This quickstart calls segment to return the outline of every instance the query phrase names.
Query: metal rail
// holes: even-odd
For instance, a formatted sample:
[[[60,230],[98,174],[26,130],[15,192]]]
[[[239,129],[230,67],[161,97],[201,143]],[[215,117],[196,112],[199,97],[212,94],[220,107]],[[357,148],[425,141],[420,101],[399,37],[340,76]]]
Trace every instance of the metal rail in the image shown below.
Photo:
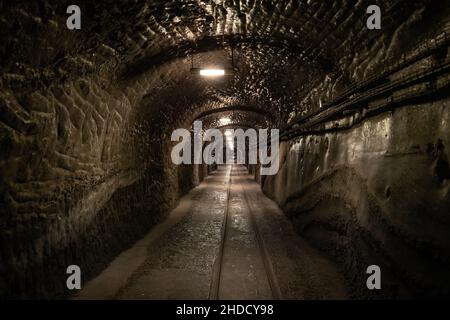
[[[219,247],[219,251],[215,260],[213,267],[212,280],[211,280],[209,296],[209,300],[217,300],[219,296],[220,284],[222,269],[223,257],[225,240],[227,227],[228,215],[229,210],[230,194],[231,178],[233,170],[233,166],[231,166],[229,173],[227,185],[227,195],[226,204],[224,210],[224,219],[222,224],[221,233],[221,242]]]
[[[244,187],[241,182],[239,184],[243,191],[244,201],[249,214],[250,223],[254,232],[256,241],[263,264],[268,283],[271,291],[272,298],[278,300],[283,298],[275,275],[270,257],[258,228],[251,205]],[[213,274],[210,287],[209,298],[211,300],[215,300],[219,299],[219,295],[221,282],[223,259],[226,239],[227,231],[227,223],[229,216],[230,190],[234,166],[233,164],[230,170],[227,191],[227,199],[224,211],[224,218],[222,226],[221,241],[219,249],[213,268]]]
[[[243,191],[244,199],[247,206],[252,227],[254,231],[260,253],[263,263],[269,285],[271,290],[273,300],[281,300],[282,296],[280,288],[274,271],[272,262],[269,254],[256,222],[253,211],[250,204],[247,194],[244,187],[243,187],[242,183],[239,183]]]

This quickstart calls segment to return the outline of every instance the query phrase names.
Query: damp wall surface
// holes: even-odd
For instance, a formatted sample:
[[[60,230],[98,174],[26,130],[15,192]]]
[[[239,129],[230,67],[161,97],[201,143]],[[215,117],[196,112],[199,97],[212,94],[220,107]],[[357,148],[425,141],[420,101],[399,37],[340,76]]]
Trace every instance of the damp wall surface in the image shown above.
[[[448,74],[440,75],[408,83],[408,78],[447,63],[449,56],[448,44],[433,53],[404,64],[405,56],[414,55],[434,37],[412,48],[404,40],[409,38],[394,36],[392,44],[379,51],[374,45],[365,54],[364,63],[355,58],[345,67],[357,89],[347,95],[348,109],[325,122],[311,127],[304,125],[306,133],[289,138],[280,145],[281,166],[277,175],[261,179],[263,191],[276,201],[290,219],[299,234],[324,251],[338,263],[351,285],[354,298],[425,298],[450,297],[450,276],[447,269],[450,264],[450,193],[449,141],[450,133],[449,86],[445,85],[441,91],[432,91],[436,84],[447,82]],[[342,92],[329,75],[326,79],[309,92],[305,99],[326,113],[341,106],[336,100]],[[370,265],[381,266],[383,290],[367,291],[366,282],[369,275],[365,272]],[[360,85],[367,76],[360,72],[371,69],[374,77],[381,76],[381,82],[365,88]],[[381,111],[367,117],[367,110],[381,103],[385,106]],[[379,91],[383,80],[393,86],[390,92]],[[397,30],[397,35],[407,32],[413,19]],[[377,61],[388,58],[382,69]],[[404,96],[408,98],[398,103],[396,98]],[[416,39],[424,34],[418,31]],[[387,47],[391,53],[384,56]]]
[[[9,299],[26,298],[63,298],[69,293],[66,287],[67,267],[73,264],[81,266],[83,283],[106,267],[115,256],[138,240],[167,215],[180,197],[204,178],[206,169],[198,170],[188,166],[175,166],[170,159],[172,144],[169,137],[163,135],[164,129],[152,123],[152,119],[134,110],[150,107],[142,101],[143,92],[160,81],[159,74],[148,76],[121,86],[99,76],[85,76],[77,80],[36,88],[19,87],[14,89],[3,89],[0,93],[0,218],[1,230],[0,297]]]
[[[382,294],[375,293],[367,296],[373,298],[449,297],[450,236],[448,231],[450,226],[450,168],[448,158],[450,154],[450,99],[406,106],[368,120],[345,132],[305,136],[286,142],[285,158],[277,175],[264,180],[263,190],[278,203],[293,223],[298,233],[308,239],[338,261],[352,283],[355,297],[367,297],[366,280],[366,268],[372,264],[380,266],[382,271]]]

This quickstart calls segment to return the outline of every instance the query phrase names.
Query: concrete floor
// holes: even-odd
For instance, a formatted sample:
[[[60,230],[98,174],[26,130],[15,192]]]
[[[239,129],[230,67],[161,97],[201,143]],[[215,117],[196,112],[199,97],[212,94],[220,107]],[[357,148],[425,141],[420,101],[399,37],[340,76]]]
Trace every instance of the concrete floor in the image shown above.
[[[119,256],[96,278],[88,282],[74,298],[79,299],[322,299],[343,299],[349,297],[343,276],[334,264],[295,233],[290,223],[274,202],[267,198],[243,166],[222,166],[182,199],[166,221],[151,230],[147,236]]]

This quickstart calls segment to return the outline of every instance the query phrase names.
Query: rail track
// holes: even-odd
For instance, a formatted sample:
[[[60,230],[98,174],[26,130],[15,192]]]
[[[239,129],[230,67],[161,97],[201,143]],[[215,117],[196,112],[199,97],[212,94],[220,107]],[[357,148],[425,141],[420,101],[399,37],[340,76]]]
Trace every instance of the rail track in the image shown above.
[[[221,241],[217,257],[213,266],[213,270],[211,283],[209,295],[209,300],[217,300],[219,297],[220,287],[220,283],[222,271],[222,266],[225,241],[227,228],[227,224],[229,213],[230,196],[231,178],[234,166],[231,166],[230,170],[228,174],[227,191],[226,197],[227,197],[225,206],[224,211],[224,215],[221,233]]]
[[[259,255],[263,264],[266,279],[269,286],[272,298],[277,300],[282,298],[282,294],[275,275],[271,258],[269,253],[265,245],[264,240],[257,225],[254,211],[249,198],[242,183],[233,181],[233,173],[236,167],[232,165],[229,172],[229,176],[227,186],[227,199],[224,211],[224,218],[222,226],[222,235],[218,253],[213,267],[213,271],[210,289],[209,299],[213,300],[217,300],[221,298],[220,293],[222,284],[222,274],[224,270],[224,254],[227,243],[227,238],[229,230],[228,225],[229,225],[228,221],[230,218],[230,190],[232,185],[238,186],[242,191],[242,197],[245,208],[242,208],[248,213],[248,217],[254,236],[255,244],[258,249]]]

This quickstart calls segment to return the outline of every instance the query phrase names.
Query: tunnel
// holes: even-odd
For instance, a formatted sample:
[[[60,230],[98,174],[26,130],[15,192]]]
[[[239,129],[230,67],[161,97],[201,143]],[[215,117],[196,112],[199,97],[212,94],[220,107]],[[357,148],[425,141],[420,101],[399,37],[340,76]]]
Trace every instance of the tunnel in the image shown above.
[[[146,0],[0,1],[0,299],[251,299],[312,300],[435,299],[450,298],[450,5],[446,0],[332,0]],[[243,154],[236,151],[237,132],[245,133]],[[271,162],[263,162],[260,151],[264,149]],[[204,161],[205,149],[210,151],[211,161]],[[217,135],[204,140],[207,131]],[[257,160],[250,164],[254,150]]]

